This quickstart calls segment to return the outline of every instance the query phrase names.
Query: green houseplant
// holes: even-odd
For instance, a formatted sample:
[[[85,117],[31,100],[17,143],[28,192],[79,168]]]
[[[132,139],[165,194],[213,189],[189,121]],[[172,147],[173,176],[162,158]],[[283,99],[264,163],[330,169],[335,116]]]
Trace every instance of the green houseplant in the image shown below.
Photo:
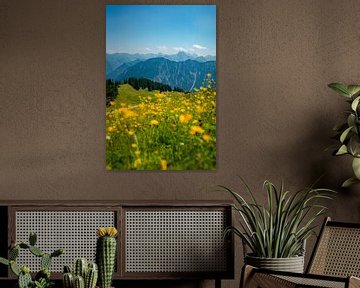
[[[352,161],[352,166],[354,174],[354,177],[352,177],[343,182],[342,186],[345,187],[360,183],[360,109],[359,105],[360,99],[360,85],[346,85],[339,83],[332,83],[327,86],[346,98],[346,100],[350,105],[350,109],[346,113],[347,117],[346,122],[340,124],[334,127],[334,129],[337,133],[336,138],[338,138],[340,143],[337,148],[334,152],[334,155],[338,156],[343,155],[349,155],[353,158]]]
[[[256,199],[253,193],[247,184],[242,180],[246,191],[252,201],[247,201],[238,193],[224,186],[219,186],[231,194],[235,200],[233,207],[238,213],[240,217],[239,223],[240,227],[233,226],[226,229],[225,234],[232,232],[243,241],[244,247],[248,247],[251,253],[245,255],[245,263],[253,266],[275,270],[284,270],[294,272],[303,272],[304,262],[304,246],[305,242],[314,232],[316,226],[315,222],[324,212],[326,207],[318,204],[318,200],[325,199],[331,199],[334,191],[327,189],[315,189],[311,187],[302,189],[294,193],[285,190],[282,182],[280,189],[268,180],[264,181],[264,186],[267,196],[267,201],[266,205],[261,205]]]

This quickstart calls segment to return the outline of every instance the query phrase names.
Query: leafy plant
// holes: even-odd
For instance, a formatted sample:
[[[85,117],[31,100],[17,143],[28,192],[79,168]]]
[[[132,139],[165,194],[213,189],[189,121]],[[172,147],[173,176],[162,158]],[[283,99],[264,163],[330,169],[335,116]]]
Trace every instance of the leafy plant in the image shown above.
[[[255,198],[253,193],[247,184],[241,179],[252,202],[248,202],[239,194],[224,186],[219,186],[227,191],[235,198],[236,202],[232,207],[240,214],[240,228],[232,226],[226,229],[225,234],[232,232],[243,240],[243,243],[249,247],[253,256],[271,258],[284,258],[296,256],[301,254],[304,241],[310,237],[316,226],[314,223],[317,218],[324,213],[327,207],[317,204],[318,200],[323,199],[332,199],[331,195],[334,191],[327,189],[323,189],[305,188],[295,193],[285,190],[282,182],[280,189],[276,188],[274,184],[267,180],[263,183],[267,194],[267,206],[260,205]]]
[[[44,278],[39,279],[38,281],[34,281],[33,283],[33,287],[36,288],[50,288],[54,286],[54,282],[50,282]]]
[[[337,156],[349,154],[353,157],[352,166],[354,173],[354,177],[352,177],[343,182],[342,186],[345,187],[360,183],[360,110],[359,106],[360,96],[360,85],[346,85],[339,83],[332,83],[327,86],[339,94],[347,98],[347,102],[350,104],[351,108],[350,110],[346,112],[347,116],[346,122],[341,124],[334,127],[334,129],[337,133],[337,138],[339,138],[340,144],[334,152]]]
[[[0,263],[5,265],[10,266],[11,271],[18,277],[18,288],[48,288],[52,287],[54,283],[50,279],[51,274],[49,270],[53,257],[57,257],[63,254],[63,249],[58,249],[52,252],[51,254],[43,252],[41,249],[36,246],[37,239],[37,235],[34,233],[30,233],[29,239],[29,243],[22,242],[16,243],[17,242],[12,242],[8,252],[8,259],[0,257]],[[40,264],[41,269],[35,276],[34,281],[31,276],[29,267],[25,265],[19,266],[16,262],[20,249],[28,250],[32,254],[37,257],[41,258]]]

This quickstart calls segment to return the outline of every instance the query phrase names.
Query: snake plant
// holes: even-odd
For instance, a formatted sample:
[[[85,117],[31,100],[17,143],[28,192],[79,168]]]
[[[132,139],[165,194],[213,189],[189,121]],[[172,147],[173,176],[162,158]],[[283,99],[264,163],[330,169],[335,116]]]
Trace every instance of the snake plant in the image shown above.
[[[252,201],[246,201],[244,197],[231,189],[224,186],[219,186],[231,194],[234,198],[236,203],[232,206],[240,215],[239,227],[232,226],[225,229],[225,234],[231,232],[240,237],[245,245],[247,245],[252,252],[252,256],[270,258],[286,258],[301,255],[304,243],[314,232],[316,226],[316,219],[323,214],[326,209],[324,205],[319,205],[318,200],[331,199],[334,191],[327,189],[323,189],[305,188],[294,193],[285,190],[282,182],[280,189],[268,180],[264,181],[264,186],[267,196],[267,201],[266,205],[261,205],[256,199],[254,194],[244,180],[242,180],[246,191]]]

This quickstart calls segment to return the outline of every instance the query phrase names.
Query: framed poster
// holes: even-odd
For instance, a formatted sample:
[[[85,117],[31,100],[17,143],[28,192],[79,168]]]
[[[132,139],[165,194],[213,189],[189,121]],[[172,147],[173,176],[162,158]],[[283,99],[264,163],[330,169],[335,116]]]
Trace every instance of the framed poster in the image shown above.
[[[106,5],[106,170],[216,170],[216,5]]]

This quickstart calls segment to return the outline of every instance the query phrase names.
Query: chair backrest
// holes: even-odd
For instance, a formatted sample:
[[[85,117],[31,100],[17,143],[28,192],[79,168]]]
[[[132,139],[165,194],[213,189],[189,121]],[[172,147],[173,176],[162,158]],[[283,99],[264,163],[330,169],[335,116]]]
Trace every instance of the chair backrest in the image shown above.
[[[333,222],[330,218],[326,218],[321,230],[320,235],[316,244],[307,269],[307,273],[322,275],[337,276],[353,276],[360,277],[360,224],[351,223]]]

